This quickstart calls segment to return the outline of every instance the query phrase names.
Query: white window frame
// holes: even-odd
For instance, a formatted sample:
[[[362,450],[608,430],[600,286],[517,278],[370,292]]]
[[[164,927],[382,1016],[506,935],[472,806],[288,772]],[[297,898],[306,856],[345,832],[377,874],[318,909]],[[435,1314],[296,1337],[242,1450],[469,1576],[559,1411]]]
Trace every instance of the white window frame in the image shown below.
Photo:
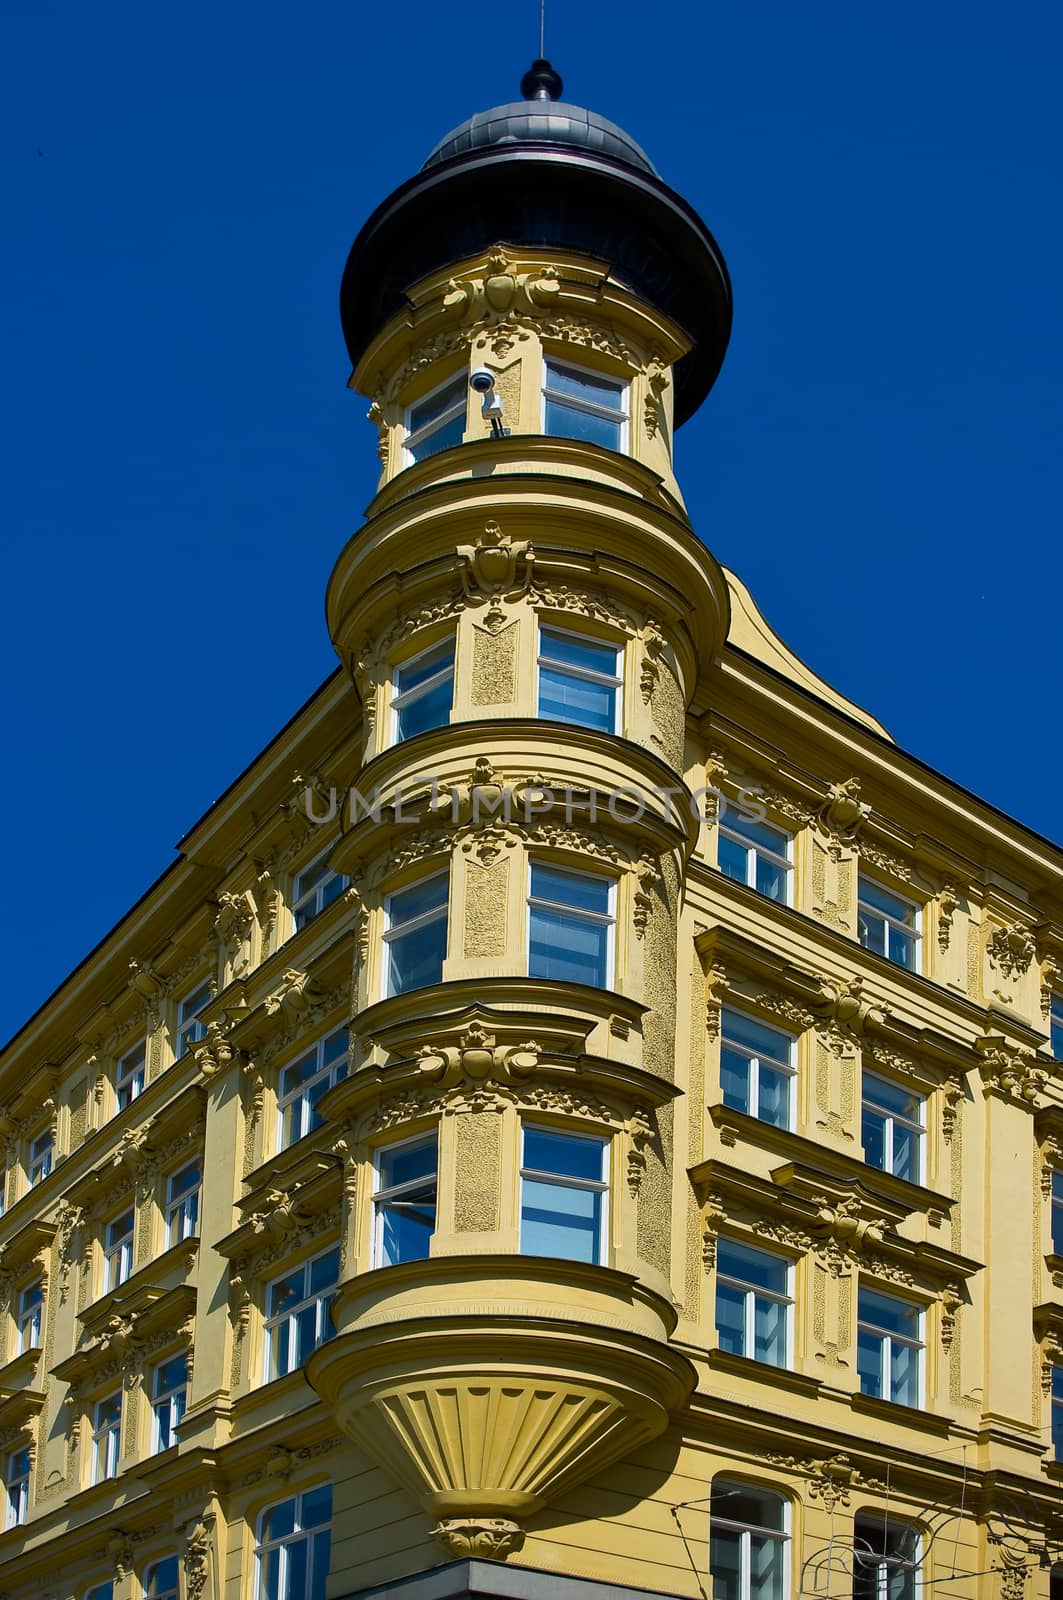
[[[1049,1237],[1051,1244],[1051,1253],[1057,1256],[1063,1256],[1063,1170],[1057,1168],[1051,1172],[1050,1203],[1050,1220]]]
[[[435,1152],[435,1172],[437,1219],[439,1192],[439,1130],[437,1126],[428,1133],[419,1134],[407,1139],[395,1141],[379,1147],[373,1154],[373,1189],[372,1244],[371,1257],[373,1268],[384,1266],[383,1246],[384,1206],[409,1191],[424,1184],[425,1178],[414,1179],[392,1185],[385,1189],[381,1187],[381,1159],[398,1149],[431,1144]]]
[[[25,1525],[28,1515],[32,1469],[32,1458],[29,1446],[24,1444],[8,1453],[4,1467],[5,1504],[4,1530],[8,1530]]]
[[[631,426],[631,381],[600,369],[579,365],[567,359],[544,352],[540,415],[542,436],[557,438],[570,438],[569,434],[547,434],[546,413],[548,400],[576,411],[619,425],[618,453],[631,454],[630,434]],[[550,386],[550,366],[566,369],[580,377],[616,384],[619,391],[617,409],[609,408],[603,404],[567,394]]]
[[[151,1388],[152,1423],[152,1453],[158,1453],[164,1449],[172,1448],[176,1429],[185,1414],[189,1384],[187,1352],[179,1351],[158,1361],[153,1368]],[[184,1383],[160,1392],[159,1384],[165,1369],[177,1360],[184,1360]],[[162,1442],[164,1420],[171,1437],[171,1444],[165,1446]]]
[[[579,921],[607,927],[605,980],[601,987],[603,991],[615,988],[616,976],[615,951],[617,879],[604,873],[590,872],[542,857],[533,856],[529,858],[527,904],[525,933],[528,967],[531,961],[531,935],[532,913],[535,908],[566,914]],[[591,912],[532,894],[532,874],[534,866],[539,865],[598,882],[606,882],[609,887],[607,913]]]
[[[610,1205],[611,1135],[575,1128],[560,1128],[528,1118],[521,1123],[521,1155],[519,1201],[518,1205],[519,1253],[524,1253],[524,1185],[527,1178],[559,1188],[577,1189],[602,1195],[598,1232],[596,1265],[609,1265],[609,1215]],[[578,1138],[599,1145],[601,1157],[601,1179],[585,1179],[528,1167],[525,1158],[525,1136],[529,1128],[541,1132],[560,1135],[567,1138]]]
[[[287,1551],[297,1543],[307,1543],[307,1564],[308,1592],[298,1600],[309,1600],[314,1576],[312,1560],[314,1536],[327,1528],[332,1531],[334,1516],[333,1507],[330,1501],[329,1520],[304,1527],[301,1512],[306,1495],[323,1487],[320,1482],[308,1486],[297,1494],[286,1496],[264,1508],[257,1521],[254,1552],[255,1562],[255,1600],[266,1600],[266,1591],[263,1574],[268,1557],[274,1549],[280,1552],[278,1567],[278,1600],[282,1600],[287,1593],[289,1579]],[[289,1502],[295,1502],[292,1532],[278,1539],[268,1540],[263,1538],[264,1525],[269,1514]]]
[[[92,1484],[96,1485],[116,1476],[120,1457],[122,1416],[122,1389],[110,1392],[96,1401],[93,1410],[92,1451]],[[103,1423],[102,1413],[116,1398],[118,1402],[117,1416],[111,1421]]]
[[[448,725],[453,713],[457,644],[456,632],[449,632],[413,654],[395,663],[392,669],[390,692],[390,738],[389,743],[393,746],[404,741],[399,729],[399,718],[404,707],[414,703],[440,684],[449,680],[452,686],[451,707],[446,724],[440,726]],[[448,641],[452,646],[449,665],[443,668],[412,688],[401,692],[397,691],[400,674],[426,656],[439,651]]]
[[[310,1090],[326,1077],[330,1079],[330,1088],[340,1082],[347,1073],[349,1032],[345,1025],[324,1035],[308,1048],[278,1069],[278,1083],[286,1071],[313,1056],[319,1064],[312,1076],[302,1081],[297,1088],[277,1097],[277,1153],[292,1146],[311,1131],[309,1095]],[[285,1120],[288,1109],[300,1104],[299,1131],[288,1142],[284,1140]],[[342,1055],[325,1062],[325,1048],[341,1034],[348,1034]]]
[[[110,1292],[128,1280],[132,1273],[136,1222],[135,1207],[124,1211],[104,1225],[103,1259],[104,1263],[104,1293]],[[128,1217],[130,1229],[112,1240],[110,1231]]]
[[[729,811],[736,812],[740,810],[740,806],[725,796],[721,799],[718,837],[727,839],[746,851],[746,886],[759,893],[756,880],[758,859],[762,858],[770,863],[783,869],[784,899],[773,903],[793,907],[794,867],[794,835],[764,818],[764,825],[783,836],[786,841],[785,854],[780,854],[758,844],[727,824],[726,819]],[[722,875],[729,876],[720,867]]]
[[[19,1291],[16,1325],[17,1354],[22,1355],[28,1350],[42,1347],[44,1308],[44,1281],[38,1277]],[[40,1292],[40,1298],[31,1302],[28,1298],[35,1290]]]
[[[917,974],[922,973],[922,925],[923,909],[920,903],[912,900],[871,876],[861,872],[858,876],[858,894],[857,919],[862,913],[883,922],[885,929],[885,952],[883,957],[902,970]],[[880,890],[885,894],[911,908],[915,914],[912,924],[906,923],[864,900],[860,891],[865,882]],[[915,960],[910,968],[897,961],[890,955],[891,932],[894,928],[912,943]]]
[[[54,1167],[55,1139],[50,1127],[30,1142],[27,1169],[27,1178],[30,1189],[44,1181],[51,1173]]]
[[[117,1060],[115,1071],[115,1093],[116,1107],[119,1112],[131,1105],[143,1092],[146,1085],[146,1068],[147,1056],[146,1041],[141,1040]],[[126,1065],[132,1061],[132,1067]]]
[[[913,1408],[923,1408],[925,1395],[926,1367],[925,1308],[918,1302],[890,1293],[872,1284],[858,1284],[857,1297],[857,1341],[861,1333],[871,1333],[880,1340],[879,1376],[881,1395],[867,1397],[880,1399],[891,1404],[906,1404],[893,1401],[890,1394],[893,1345],[897,1344],[916,1351],[916,1397]],[[918,1336],[913,1338],[882,1328],[877,1324],[864,1320],[860,1314],[860,1300],[862,1290],[897,1302],[918,1312]]]
[[[922,1557],[922,1540],[918,1527],[900,1518],[887,1518],[886,1514],[866,1510],[855,1512],[853,1522],[854,1576],[874,1580],[876,1600],[888,1600],[893,1591],[890,1579],[890,1572],[902,1571],[912,1574],[912,1588],[917,1594],[924,1582],[920,1577],[920,1564]],[[915,1534],[915,1553],[912,1559],[903,1561],[877,1554],[862,1558],[857,1546],[860,1537],[856,1530],[858,1521],[862,1518],[885,1529],[891,1525]]]
[[[1063,993],[1053,993],[1050,998],[1050,1014],[1049,1018],[1050,1032],[1049,1042],[1052,1055],[1057,1060],[1063,1060]]]
[[[145,1573],[143,1589],[144,1600],[178,1600],[180,1585],[179,1571],[180,1567],[179,1559],[174,1555],[162,1557],[150,1564]],[[158,1569],[168,1562],[173,1562],[175,1569],[175,1584],[169,1588],[153,1588],[153,1580]]]
[[[749,1074],[749,1115],[757,1120],[765,1120],[760,1117],[760,1066],[762,1060],[774,1070],[786,1075],[790,1081],[790,1091],[787,1097],[787,1118],[785,1129],[792,1131],[795,1123],[796,1082],[798,1071],[796,1060],[798,1037],[736,1007],[724,1006],[721,1011],[720,1032],[721,1047],[746,1058]],[[788,1041],[787,1060],[754,1054],[744,1045],[726,1037],[728,1014],[738,1015],[762,1027],[767,1027]]]
[[[166,1203],[164,1217],[165,1235],[168,1248],[197,1235],[199,1226],[198,1209],[202,1189],[203,1173],[202,1159],[198,1156],[192,1161],[188,1162],[168,1174],[166,1180]],[[172,1188],[177,1180],[193,1169],[198,1172],[198,1181],[196,1185],[175,1195]],[[191,1214],[190,1205],[195,1201],[195,1216]]]
[[[771,1258],[783,1264],[786,1271],[786,1292],[781,1294],[727,1273],[717,1263],[716,1276],[717,1289],[721,1283],[741,1291],[743,1295],[743,1359],[757,1361],[759,1365],[777,1370],[792,1370],[795,1314],[794,1279],[795,1262],[777,1252],[749,1244],[744,1240],[728,1238],[726,1244]],[[758,1297],[785,1306],[785,1367],[775,1367],[775,1363],[761,1362],[753,1353],[756,1347],[756,1301]],[[714,1305],[714,1326],[716,1321]]]
[[[536,717],[541,717],[541,672],[544,665],[561,674],[567,674],[576,679],[613,688],[613,717],[610,732],[618,735],[622,732],[624,709],[624,674],[626,651],[626,641],[619,642],[582,632],[541,616],[538,621],[535,690]],[[551,632],[563,634],[578,642],[615,650],[616,672],[612,675],[590,668],[583,668],[555,660],[545,652],[543,635]],[[601,731],[582,724],[571,724],[593,733]]]
[[[401,886],[386,896],[384,910],[385,925],[383,934],[384,954],[384,970],[382,974],[382,991],[385,998],[391,998],[394,994],[410,992],[393,990],[391,986],[389,947],[393,940],[439,920],[449,923],[450,897],[449,866]],[[394,899],[411,888],[424,886],[435,879],[446,880],[446,893],[442,905],[419,914],[403,923],[394,924],[392,907]],[[448,941],[444,939],[444,963],[446,960],[446,948]]]
[[[712,1529],[720,1526],[739,1535],[739,1600],[753,1600],[751,1549],[753,1535],[769,1539],[786,1546],[783,1561],[783,1600],[789,1596],[791,1575],[792,1508],[789,1499],[773,1487],[734,1479],[723,1473],[713,1480],[712,1488],[733,1484],[736,1492],[746,1491],[768,1495],[780,1502],[783,1509],[783,1529],[777,1530],[731,1519],[711,1509],[712,1500],[710,1496],[710,1552]]]
[[[407,467],[417,464],[412,450],[459,415],[466,417],[466,425],[462,432],[468,431],[468,391],[467,376],[463,368],[459,368],[428,390],[416,397],[403,410],[403,464]],[[457,382],[460,377],[462,381],[460,396],[438,416],[413,431],[409,428],[411,413]]]
[[[300,879],[325,861],[335,844],[334,839],[327,847],[293,874],[291,913],[294,932],[300,932],[328,908],[321,896],[329,884],[338,881],[342,886],[337,898],[347,886],[348,879],[344,876],[327,867],[326,874],[300,895],[297,890]],[[300,928],[298,920],[299,914],[310,903],[314,907]]]
[[[894,1131],[896,1124],[916,1134],[916,1177],[906,1180],[922,1184],[925,1170],[926,1096],[914,1093],[913,1098],[917,1098],[920,1114],[920,1120],[910,1119],[877,1102],[868,1091],[870,1086],[881,1083],[891,1088],[896,1087],[891,1081],[876,1074],[863,1072],[861,1086],[861,1117],[867,1108],[883,1120],[884,1167],[880,1169],[892,1176],[900,1176],[894,1170]]]
[[[203,979],[184,994],[178,1003],[174,1043],[175,1060],[180,1060],[190,1045],[201,1042],[206,1035],[206,1027],[200,1020],[200,1014],[210,1003],[214,996],[209,979]],[[201,994],[206,989],[206,997],[194,1011],[186,1012],[186,1007]]]
[[[317,1350],[332,1333],[328,1317],[328,1308],[339,1289],[340,1273],[337,1243],[299,1261],[267,1282],[265,1303],[268,1307],[270,1292],[274,1286],[302,1270],[304,1291],[308,1286],[312,1264],[331,1254],[337,1254],[337,1280],[327,1289],[304,1293],[303,1298],[283,1311],[265,1319],[264,1356],[264,1383],[270,1383],[288,1376],[302,1367],[290,1365],[284,1373],[272,1371],[274,1349],[277,1330],[285,1323],[296,1319],[299,1313],[311,1305],[315,1306],[315,1341],[312,1349]]]

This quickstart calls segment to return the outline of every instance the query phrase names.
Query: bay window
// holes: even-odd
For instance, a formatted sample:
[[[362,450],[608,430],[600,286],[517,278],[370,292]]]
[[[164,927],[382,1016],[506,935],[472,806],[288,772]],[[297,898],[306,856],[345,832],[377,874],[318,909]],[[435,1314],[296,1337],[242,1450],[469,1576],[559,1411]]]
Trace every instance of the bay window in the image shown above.
[[[397,743],[430,729],[447,726],[453,706],[455,662],[455,638],[451,636],[407,659],[395,668],[392,690],[393,738]]]
[[[597,1264],[605,1259],[608,1186],[608,1141],[600,1137],[564,1133],[543,1127],[523,1126],[523,1156],[521,1169],[520,1252]]]
[[[611,733],[619,731],[619,712],[622,686],[620,646],[544,624],[539,629],[538,682],[538,713],[541,717]]]
[[[446,954],[449,874],[442,870],[388,896],[385,907],[386,994],[392,996],[441,982],[443,963]]]
[[[529,976],[586,984],[601,988],[610,986],[613,980],[613,944],[616,879],[532,861],[530,874],[529,917]]]
[[[548,435],[572,438],[596,444],[615,451],[627,450],[629,385],[624,381],[611,378],[602,373],[581,368],[548,357],[544,365],[543,412],[543,432]]]
[[[378,1151],[375,1164],[373,1264],[380,1267],[428,1258],[431,1238],[435,1228],[438,1180],[437,1137],[433,1134],[388,1146]]]

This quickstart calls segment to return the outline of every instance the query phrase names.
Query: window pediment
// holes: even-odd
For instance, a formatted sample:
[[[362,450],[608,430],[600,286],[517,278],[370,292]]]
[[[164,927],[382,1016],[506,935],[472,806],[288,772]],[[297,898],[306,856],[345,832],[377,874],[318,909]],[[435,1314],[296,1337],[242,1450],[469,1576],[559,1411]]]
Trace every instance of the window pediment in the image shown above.
[[[131,1279],[81,1315],[82,1335],[78,1350],[51,1370],[76,1392],[139,1369],[148,1356],[177,1338],[191,1344],[196,1297],[195,1288],[187,1282],[165,1289]]]
[[[233,1261],[239,1277],[258,1276],[268,1265],[337,1224],[343,1174],[339,1157],[319,1150],[301,1151],[295,1146],[259,1168],[252,1176],[258,1181],[252,1191],[238,1203],[245,1220],[216,1245],[219,1252]]]

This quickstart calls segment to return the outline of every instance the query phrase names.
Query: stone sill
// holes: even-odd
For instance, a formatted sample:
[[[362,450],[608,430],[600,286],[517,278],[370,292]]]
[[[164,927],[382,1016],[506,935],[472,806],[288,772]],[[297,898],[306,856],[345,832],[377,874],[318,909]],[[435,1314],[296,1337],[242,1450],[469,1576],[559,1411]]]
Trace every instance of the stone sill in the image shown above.
[[[850,1395],[850,1405],[854,1411],[923,1431],[948,1436],[951,1430],[951,1424],[949,1419],[921,1409],[859,1393]]]
[[[791,1369],[778,1367],[748,1357],[735,1355],[717,1348],[709,1351],[707,1357],[710,1369],[786,1389],[792,1392],[818,1397],[823,1387],[822,1381]]]

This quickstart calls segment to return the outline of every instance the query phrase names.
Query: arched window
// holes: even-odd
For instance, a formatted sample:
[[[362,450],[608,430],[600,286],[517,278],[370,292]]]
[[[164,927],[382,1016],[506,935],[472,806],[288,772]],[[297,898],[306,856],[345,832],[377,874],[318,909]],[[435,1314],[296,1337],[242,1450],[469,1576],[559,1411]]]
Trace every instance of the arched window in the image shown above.
[[[178,1600],[179,1581],[177,1556],[173,1555],[157,1561],[148,1568],[145,1577],[144,1589],[146,1600]]]
[[[770,1490],[724,1478],[716,1478],[712,1485],[710,1533],[710,1568],[714,1600],[787,1600],[789,1566],[789,1505],[783,1497]]]
[[[854,1571],[853,1600],[916,1600],[919,1571],[920,1541],[917,1529],[879,1513],[857,1513],[854,1522]]]

